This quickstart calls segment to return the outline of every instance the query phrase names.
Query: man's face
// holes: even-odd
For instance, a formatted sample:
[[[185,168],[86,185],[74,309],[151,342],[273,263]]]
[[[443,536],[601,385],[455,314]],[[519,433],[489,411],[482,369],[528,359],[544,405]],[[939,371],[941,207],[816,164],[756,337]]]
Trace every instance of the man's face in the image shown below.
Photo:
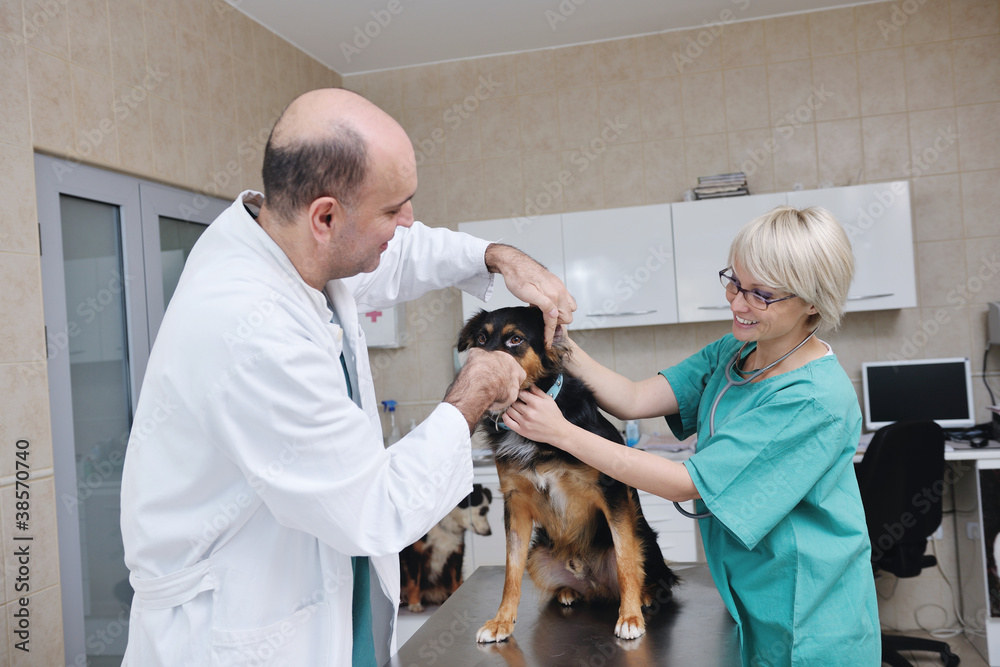
[[[336,255],[335,262],[344,276],[370,272],[377,268],[382,254],[386,249],[398,226],[409,227],[414,220],[411,200],[417,185],[416,166],[413,152],[410,148],[393,155],[386,151],[379,151],[372,155],[372,168],[352,208],[346,211],[347,221],[332,252]]]

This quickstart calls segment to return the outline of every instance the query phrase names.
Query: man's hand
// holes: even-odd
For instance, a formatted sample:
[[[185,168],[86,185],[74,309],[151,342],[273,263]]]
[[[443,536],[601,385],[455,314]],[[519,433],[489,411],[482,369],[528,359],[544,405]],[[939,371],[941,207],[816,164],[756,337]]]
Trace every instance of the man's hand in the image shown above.
[[[455,405],[467,419],[471,433],[486,410],[499,411],[504,410],[516,400],[522,383],[526,377],[526,373],[512,356],[504,352],[496,351],[488,351],[474,348],[469,351],[467,361],[447,392],[444,401]]]
[[[557,324],[569,324],[573,319],[573,312],[578,307],[561,280],[532,258],[511,246],[494,243],[488,246],[485,255],[488,270],[492,273],[501,273],[507,287],[513,295],[526,302],[539,308],[543,314],[545,329],[544,335],[546,348],[551,346]]]

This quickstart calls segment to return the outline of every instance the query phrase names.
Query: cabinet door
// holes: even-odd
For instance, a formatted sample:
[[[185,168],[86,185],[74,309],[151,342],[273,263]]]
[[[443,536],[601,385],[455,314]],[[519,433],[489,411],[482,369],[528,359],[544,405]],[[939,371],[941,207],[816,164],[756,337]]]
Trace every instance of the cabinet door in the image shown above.
[[[467,579],[477,567],[488,565],[504,566],[506,562],[506,542],[504,526],[504,517],[503,496],[500,490],[498,474],[494,465],[491,463],[487,465],[474,467],[474,483],[478,483],[489,489],[492,495],[492,499],[487,516],[492,533],[487,536],[478,535],[472,530],[466,531],[466,549],[463,564],[463,578]]]
[[[672,562],[697,562],[697,554],[695,521],[680,514],[669,500],[643,491],[638,491],[644,516],[652,529],[657,532],[657,542],[665,559]],[[694,501],[688,501],[681,504],[689,513],[694,511]]]
[[[670,204],[562,214],[563,244],[566,269],[566,285],[579,306],[574,316],[573,328],[593,329],[677,323],[676,287],[674,281],[674,259]]]
[[[359,323],[365,334],[366,343],[368,348],[400,348],[403,344],[402,334],[405,330],[405,302],[389,308],[359,313]]]
[[[787,193],[789,204],[797,207],[818,206],[829,210],[844,227],[851,241],[855,259],[855,274],[848,298],[847,311],[861,311],[916,307],[916,287],[909,188],[908,181],[891,182]]]
[[[718,278],[718,271],[726,267],[731,242],[741,228],[755,218],[787,202],[785,193],[767,194],[678,203],[672,204],[679,322],[694,322],[732,319],[728,302]]]
[[[550,215],[459,223],[458,230],[492,242],[501,242],[515,247],[532,257],[565,282],[562,238],[561,215]],[[493,295],[488,304],[473,296],[463,293],[463,319],[466,320],[481,309],[494,310],[505,307],[527,305],[514,297],[505,286],[502,276],[496,274]]]

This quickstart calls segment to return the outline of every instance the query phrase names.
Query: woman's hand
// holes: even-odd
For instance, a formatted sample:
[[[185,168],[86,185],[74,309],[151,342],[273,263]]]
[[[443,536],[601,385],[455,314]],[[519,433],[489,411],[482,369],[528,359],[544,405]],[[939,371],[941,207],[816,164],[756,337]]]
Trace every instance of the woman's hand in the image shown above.
[[[517,401],[508,408],[503,417],[504,423],[518,434],[529,439],[561,448],[568,437],[569,432],[573,427],[564,417],[553,399],[533,385],[528,390],[521,390]]]

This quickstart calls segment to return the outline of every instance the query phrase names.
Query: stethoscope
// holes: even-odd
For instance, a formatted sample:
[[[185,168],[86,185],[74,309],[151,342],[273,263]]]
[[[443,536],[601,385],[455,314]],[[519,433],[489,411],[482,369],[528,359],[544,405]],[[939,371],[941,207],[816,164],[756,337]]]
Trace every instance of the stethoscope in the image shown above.
[[[727,383],[716,397],[710,410],[709,419],[709,435],[713,438],[715,431],[715,416],[717,408],[722,398],[731,387],[747,385],[790,356],[800,348],[811,338],[816,334],[815,328],[808,336],[788,352],[773,362],[762,368],[751,371],[749,376],[733,379],[730,370],[735,369],[736,373],[743,375],[737,366],[745,349],[750,342],[744,343],[727,364],[725,368],[725,375]],[[678,502],[674,502],[674,506],[682,515],[694,519],[700,519],[712,516],[711,510],[698,514],[687,512]]]

